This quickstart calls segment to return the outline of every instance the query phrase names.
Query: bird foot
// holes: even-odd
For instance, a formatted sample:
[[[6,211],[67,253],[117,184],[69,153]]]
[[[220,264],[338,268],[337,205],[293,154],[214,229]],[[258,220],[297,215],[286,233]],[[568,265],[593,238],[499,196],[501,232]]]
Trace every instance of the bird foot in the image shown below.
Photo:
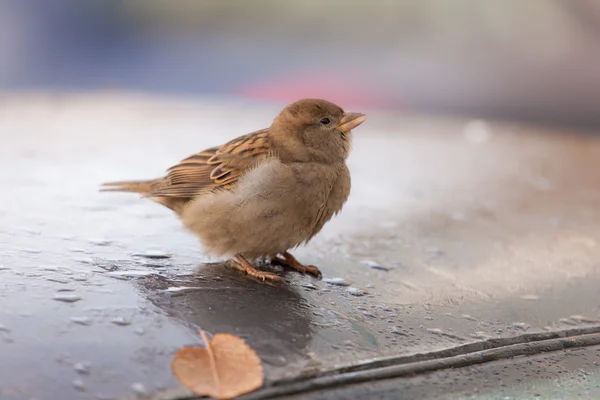
[[[277,282],[284,282],[283,278],[273,273],[258,270],[251,265],[242,255],[238,255],[235,260],[231,260],[232,266],[239,270],[244,272],[250,276],[258,279],[264,282],[267,280]]]
[[[305,265],[301,263],[297,260],[288,252],[282,253],[283,258],[277,256],[273,261],[281,265],[289,267],[299,272],[304,273],[308,273],[315,276],[316,278],[320,279],[322,278],[322,274],[319,268],[313,265]]]

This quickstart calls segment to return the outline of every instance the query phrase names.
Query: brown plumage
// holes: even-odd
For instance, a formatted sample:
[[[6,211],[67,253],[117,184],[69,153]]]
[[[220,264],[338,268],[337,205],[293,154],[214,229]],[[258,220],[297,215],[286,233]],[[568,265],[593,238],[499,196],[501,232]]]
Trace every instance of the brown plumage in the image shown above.
[[[270,127],[237,138],[219,147],[214,147],[188,157],[169,169],[166,176],[155,180],[105,183],[102,190],[133,192],[139,193],[171,209],[178,214],[185,226],[194,233],[213,255],[235,258],[233,265],[251,275],[262,279],[281,280],[277,275],[256,270],[249,262],[264,257],[300,271],[320,276],[320,271],[315,266],[304,266],[292,257],[288,250],[309,241],[342,207],[350,194],[350,174],[345,162],[350,150],[352,129],[365,121],[365,115],[358,113],[346,113],[336,105],[321,99],[303,99],[289,105],[276,117]]]

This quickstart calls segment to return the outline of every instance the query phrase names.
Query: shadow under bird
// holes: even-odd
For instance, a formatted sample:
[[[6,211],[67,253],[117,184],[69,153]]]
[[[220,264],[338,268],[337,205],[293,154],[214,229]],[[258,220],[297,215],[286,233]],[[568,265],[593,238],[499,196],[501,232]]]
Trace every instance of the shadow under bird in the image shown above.
[[[118,191],[138,193],[174,211],[190,231],[197,235],[204,247],[213,255],[230,258],[233,266],[260,280],[284,281],[278,274],[254,269],[252,262],[265,258],[285,266],[321,277],[318,267],[300,264],[288,251],[306,243],[319,232],[328,221],[341,210],[350,193],[350,174],[346,162],[351,146],[351,130],[367,120],[364,114],[347,112],[333,103],[320,99],[303,99],[286,106],[275,118],[269,128],[241,136],[219,147],[210,148],[190,156],[168,170],[166,176],[154,180],[111,182],[103,185],[102,191]]]

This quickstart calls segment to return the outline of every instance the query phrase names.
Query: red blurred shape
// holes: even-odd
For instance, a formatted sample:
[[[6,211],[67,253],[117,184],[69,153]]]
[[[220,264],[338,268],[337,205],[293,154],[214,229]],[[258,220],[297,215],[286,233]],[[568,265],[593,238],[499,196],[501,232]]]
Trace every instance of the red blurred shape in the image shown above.
[[[254,83],[243,87],[236,91],[238,95],[288,103],[303,98],[322,98],[338,104],[346,109],[351,107],[378,108],[389,106],[382,93],[378,92],[375,85],[369,85],[368,80],[355,77],[334,75],[325,76],[321,74],[317,76],[309,74],[294,76],[289,76],[269,81]]]

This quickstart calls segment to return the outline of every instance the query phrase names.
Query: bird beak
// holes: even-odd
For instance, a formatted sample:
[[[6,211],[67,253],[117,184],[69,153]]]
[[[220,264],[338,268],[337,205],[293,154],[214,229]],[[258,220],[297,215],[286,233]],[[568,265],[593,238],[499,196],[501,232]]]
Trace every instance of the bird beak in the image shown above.
[[[338,124],[337,129],[344,133],[349,131],[357,127],[361,124],[366,120],[366,115],[361,113],[346,113],[342,119]]]

